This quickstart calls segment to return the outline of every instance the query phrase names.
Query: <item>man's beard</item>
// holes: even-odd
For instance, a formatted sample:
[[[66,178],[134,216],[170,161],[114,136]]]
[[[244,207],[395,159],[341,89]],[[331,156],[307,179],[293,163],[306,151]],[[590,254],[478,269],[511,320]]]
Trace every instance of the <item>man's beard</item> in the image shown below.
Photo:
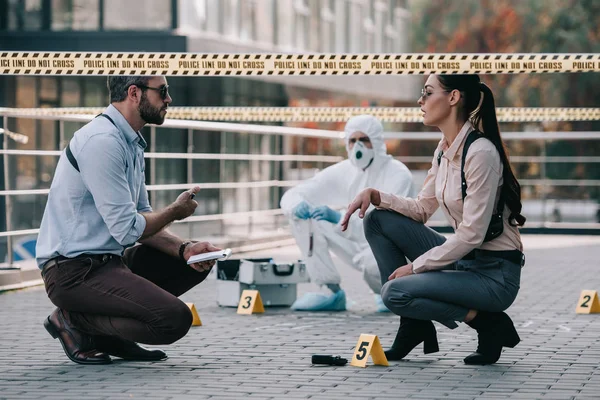
[[[164,123],[165,116],[161,115],[162,108],[156,108],[149,102],[147,98],[146,93],[143,93],[141,99],[138,109],[140,116],[146,123],[160,125]]]

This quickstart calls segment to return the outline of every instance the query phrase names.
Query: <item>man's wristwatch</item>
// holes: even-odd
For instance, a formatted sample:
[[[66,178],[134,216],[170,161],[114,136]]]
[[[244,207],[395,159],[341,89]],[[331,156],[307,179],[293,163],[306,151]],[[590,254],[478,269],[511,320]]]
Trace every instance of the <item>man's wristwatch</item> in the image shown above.
[[[180,245],[178,255],[179,253],[179,257],[182,261],[186,261],[184,257],[184,252],[186,248],[189,244],[194,243],[195,242],[189,241],[185,241]]]

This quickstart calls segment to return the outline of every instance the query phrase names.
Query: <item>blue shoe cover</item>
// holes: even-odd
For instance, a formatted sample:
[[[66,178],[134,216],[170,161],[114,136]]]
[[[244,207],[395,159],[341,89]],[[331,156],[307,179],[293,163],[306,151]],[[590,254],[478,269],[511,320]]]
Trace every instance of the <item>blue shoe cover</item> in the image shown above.
[[[344,290],[341,290],[336,293],[329,295],[318,293],[307,293],[299,299],[294,302],[291,307],[292,310],[303,311],[346,311],[346,298]]]
[[[376,294],[374,295],[375,297],[376,311],[380,313],[386,312],[390,312],[390,311],[383,302],[383,301],[380,294]]]

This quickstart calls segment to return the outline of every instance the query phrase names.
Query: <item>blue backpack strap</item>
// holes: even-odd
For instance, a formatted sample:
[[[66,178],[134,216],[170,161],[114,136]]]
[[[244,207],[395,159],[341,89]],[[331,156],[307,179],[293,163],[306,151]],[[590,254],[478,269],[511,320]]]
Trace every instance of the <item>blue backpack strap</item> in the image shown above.
[[[75,169],[78,172],[80,172],[77,161],[72,152],[70,148],[70,142],[66,147],[65,151],[68,159],[71,164]],[[99,116],[102,116],[109,120],[116,128],[116,125],[110,116],[107,115],[102,113],[102,114],[97,115],[96,118]]]

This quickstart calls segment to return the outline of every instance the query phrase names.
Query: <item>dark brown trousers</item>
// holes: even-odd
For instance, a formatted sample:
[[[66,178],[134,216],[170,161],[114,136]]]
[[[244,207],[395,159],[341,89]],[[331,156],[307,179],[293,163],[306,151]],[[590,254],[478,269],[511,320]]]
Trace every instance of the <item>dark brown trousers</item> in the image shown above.
[[[127,340],[148,344],[170,344],[185,336],[191,326],[192,316],[188,306],[176,297],[189,290],[204,280],[209,272],[198,273],[184,262],[148,246],[139,245],[126,250],[123,257],[113,256],[82,256],[70,259],[60,257],[49,261],[44,267],[42,274],[48,296],[54,305],[63,310],[69,322],[76,328],[89,335],[116,336]]]

